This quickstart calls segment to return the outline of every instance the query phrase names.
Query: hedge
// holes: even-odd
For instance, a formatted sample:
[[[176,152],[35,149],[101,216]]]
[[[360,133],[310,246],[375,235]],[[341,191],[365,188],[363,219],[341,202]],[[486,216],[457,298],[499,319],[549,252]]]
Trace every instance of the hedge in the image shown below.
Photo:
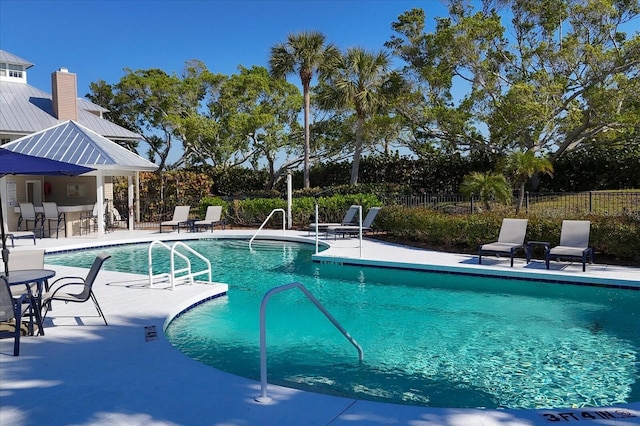
[[[406,208],[398,206],[390,206],[382,209],[376,220],[377,228],[403,240],[425,243],[447,250],[475,253],[480,244],[496,241],[504,215],[491,213],[467,214],[447,214],[421,208]],[[564,219],[587,220],[591,221],[590,243],[594,249],[596,261],[600,255],[613,261],[640,264],[640,218],[632,216],[607,217],[590,215],[581,215]],[[520,217],[529,219],[527,229],[526,240],[548,241],[553,245],[559,245],[562,218],[529,215]]]

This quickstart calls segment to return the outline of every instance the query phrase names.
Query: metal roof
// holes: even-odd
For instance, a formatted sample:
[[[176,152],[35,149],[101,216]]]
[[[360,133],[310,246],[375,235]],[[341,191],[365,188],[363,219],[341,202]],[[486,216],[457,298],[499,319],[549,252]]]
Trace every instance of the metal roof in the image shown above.
[[[0,62],[15,64],[22,65],[27,69],[35,65],[15,55],[10,53],[3,50],[0,50]]]
[[[43,130],[62,122],[55,118],[53,111],[52,96],[46,92],[24,83],[1,81],[0,86],[0,133],[15,134],[27,134]],[[142,140],[141,136],[100,117],[98,114],[109,111],[83,98],[78,98],[78,123],[110,139],[119,140]]]
[[[16,152],[90,167],[100,170],[115,172],[120,171],[155,171],[158,166],[82,125],[72,121],[67,121],[49,128],[5,144],[3,148]]]

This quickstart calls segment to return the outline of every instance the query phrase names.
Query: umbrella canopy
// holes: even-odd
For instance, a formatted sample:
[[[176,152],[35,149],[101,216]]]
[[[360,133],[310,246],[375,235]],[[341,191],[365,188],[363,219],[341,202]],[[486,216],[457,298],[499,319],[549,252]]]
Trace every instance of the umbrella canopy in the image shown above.
[[[82,174],[95,170],[91,168],[49,159],[27,155],[0,148],[0,177],[11,174],[34,175],[66,175],[73,176]],[[8,275],[8,251],[6,245],[6,236],[4,230],[4,214],[0,206],[0,230],[2,241],[2,257],[5,267],[5,274]]]

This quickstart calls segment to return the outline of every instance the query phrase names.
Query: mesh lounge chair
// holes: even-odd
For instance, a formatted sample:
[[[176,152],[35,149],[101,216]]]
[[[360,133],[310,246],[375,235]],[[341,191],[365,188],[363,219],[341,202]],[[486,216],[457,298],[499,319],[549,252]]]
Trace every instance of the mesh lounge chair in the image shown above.
[[[513,267],[514,254],[519,250],[524,250],[524,242],[528,220],[526,219],[513,219],[505,218],[502,223],[501,228],[497,242],[480,245],[478,253],[479,253],[478,263],[481,264],[482,256],[489,254],[497,255],[504,254],[509,254],[511,261],[511,267]]]
[[[52,301],[57,300],[81,303],[92,300],[97,310],[99,315],[104,321],[107,326],[107,321],[99,305],[92,288],[96,278],[104,262],[111,257],[109,254],[103,253],[96,257],[86,278],[78,277],[63,277],[53,282],[50,287],[51,289],[43,294],[42,299],[42,305],[44,309],[43,322],[49,310]],[[71,285],[82,290],[78,293],[72,293],[68,292]]]
[[[65,214],[58,211],[57,204],[54,202],[42,202],[43,211],[42,222],[41,221],[42,228],[41,235],[44,234],[44,224],[47,220],[48,228],[48,234],[51,238],[51,222],[55,223],[56,239],[57,239],[59,235],[59,231],[61,227],[65,229],[65,237],[66,235],[66,229]]]
[[[336,238],[338,234],[343,235],[358,235],[360,231],[359,225],[343,225],[339,226],[332,226],[327,229],[327,234],[333,234]],[[381,207],[371,207],[362,222],[362,232],[368,232],[373,230],[372,227],[374,221],[378,213],[381,209]]]
[[[328,223],[330,222],[320,223],[317,224],[318,232],[326,232],[329,227],[341,226],[352,225],[354,224],[355,217],[359,209],[359,205],[352,205],[346,212],[344,217],[340,223],[334,222]],[[309,234],[316,231],[316,223],[311,223],[308,228]]]
[[[14,339],[14,347],[13,356],[19,356],[20,338],[24,331],[26,335],[26,330],[22,330],[22,310],[23,304],[27,302],[29,298],[29,294],[25,292],[14,298],[11,293],[11,289],[4,277],[0,277],[0,335],[12,335]]]
[[[215,225],[220,225],[224,228],[224,223],[221,219],[222,210],[222,206],[208,206],[204,220],[197,220],[193,223],[195,228],[202,228],[200,227],[209,228],[213,232]]]
[[[545,254],[546,268],[549,269],[551,258],[558,259],[580,259],[582,262],[582,270],[586,272],[586,262],[593,263],[593,250],[589,245],[590,221],[572,220],[563,220],[560,238],[560,244],[547,250]]]
[[[188,217],[190,209],[190,206],[176,206],[174,210],[173,216],[172,220],[168,221],[164,221],[160,223],[160,234],[162,231],[162,227],[167,226],[178,229],[178,233],[180,231],[180,227],[188,224]]]
[[[34,245],[36,244],[36,240],[35,233],[31,231],[8,231],[8,229],[6,223],[3,223],[5,234],[7,237],[11,239],[12,248],[13,247],[15,247],[14,239],[20,239],[29,238],[33,239]]]

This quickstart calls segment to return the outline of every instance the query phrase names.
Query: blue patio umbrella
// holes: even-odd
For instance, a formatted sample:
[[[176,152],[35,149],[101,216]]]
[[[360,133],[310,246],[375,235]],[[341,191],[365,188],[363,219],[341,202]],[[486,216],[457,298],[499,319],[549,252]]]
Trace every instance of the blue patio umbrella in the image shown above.
[[[95,170],[91,168],[64,162],[23,154],[0,148],[0,177],[11,174],[32,175],[66,175],[73,176],[83,174]],[[8,269],[9,253],[6,244],[6,236],[4,230],[4,215],[0,207],[0,231],[2,239],[2,257],[5,268],[5,273],[8,277]]]

